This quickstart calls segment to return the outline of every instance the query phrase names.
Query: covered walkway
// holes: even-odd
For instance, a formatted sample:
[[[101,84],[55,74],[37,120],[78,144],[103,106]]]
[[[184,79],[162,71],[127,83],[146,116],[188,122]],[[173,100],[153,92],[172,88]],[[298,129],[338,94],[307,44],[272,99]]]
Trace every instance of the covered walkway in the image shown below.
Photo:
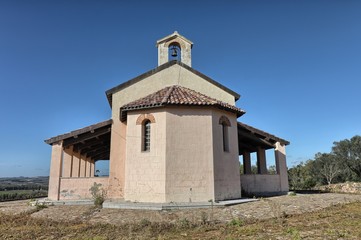
[[[239,153],[243,158],[243,170],[244,174],[241,175],[241,186],[244,192],[253,195],[273,195],[288,192],[288,180],[286,158],[286,152],[285,147],[290,144],[288,141],[240,122],[238,122],[238,141]],[[270,149],[274,149],[275,156],[276,174],[269,174],[267,168],[266,150]],[[257,173],[252,173],[251,153],[257,153]]]
[[[110,150],[110,145],[112,120],[108,120],[93,125],[64,134],[45,140],[47,144],[52,145],[52,150],[49,185],[49,193],[48,197],[52,199],[76,199],[80,196],[84,196],[89,195],[89,186],[91,186],[95,179],[93,179],[95,175],[95,162],[99,160],[109,160]],[[96,182],[100,183],[105,187],[108,183],[108,178],[96,178]]]

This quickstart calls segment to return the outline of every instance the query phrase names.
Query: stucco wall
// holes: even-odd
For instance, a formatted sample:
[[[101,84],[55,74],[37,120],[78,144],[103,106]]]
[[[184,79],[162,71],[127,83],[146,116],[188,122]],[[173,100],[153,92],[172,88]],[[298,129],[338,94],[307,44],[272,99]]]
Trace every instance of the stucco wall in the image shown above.
[[[94,182],[102,184],[101,188],[108,189],[108,177],[85,177],[83,178],[60,178],[60,196],[59,200],[66,200],[87,199],[91,199],[92,197],[89,190],[94,183]]]
[[[145,152],[141,150],[142,143],[142,125],[137,125],[136,122],[140,114],[145,113],[149,113],[149,111],[133,111],[128,113],[127,126],[127,142],[125,170],[125,190],[124,194],[125,200],[144,202],[165,202],[165,159],[166,135],[165,131],[166,121],[165,112],[162,110],[150,109],[155,119],[155,123],[151,123],[151,133],[150,152]]]
[[[186,108],[179,107],[175,108],[167,108],[166,119],[167,124],[166,133],[167,145],[166,154],[166,202],[174,201],[175,202],[192,202],[207,201],[213,198],[213,162],[212,139],[212,110],[201,108]]]
[[[113,120],[113,123],[111,133],[110,157],[109,164],[109,183],[108,196],[111,198],[124,198],[125,171],[126,151],[126,130],[127,126],[126,123],[120,122],[119,117]]]
[[[177,64],[175,64],[140,81],[137,83],[127,87],[118,92],[113,94],[113,98],[112,105],[113,110],[112,114],[113,120],[119,120],[119,108],[125,104],[138,99],[144,97],[168,86],[175,85],[180,85],[194,90],[202,93],[209,96],[228,103],[234,105],[235,101],[234,96],[230,94],[218,87],[200,77],[186,69]]]
[[[268,175],[270,174],[265,175],[257,174],[244,174],[246,175],[241,175],[241,182],[242,188],[245,192],[250,193],[257,195],[266,195],[272,193],[281,193],[280,179],[280,175]]]
[[[224,111],[214,110],[212,112],[213,142],[214,168],[215,200],[220,200],[240,198],[241,196],[240,178],[239,169],[240,168],[238,150],[237,118],[235,114],[232,114]],[[228,129],[229,151],[223,151],[223,142],[222,125],[218,123],[221,116],[226,116],[230,121],[231,125]]]
[[[120,115],[120,107],[130,102],[146,96],[168,86],[176,84],[193,89],[209,96],[234,105],[235,101],[234,96],[219,88],[179,65],[176,64],[145,79],[118,92],[113,94],[112,101],[112,115],[113,123],[111,133],[110,165],[109,182],[109,196],[113,198],[120,198],[124,196],[125,178],[126,147],[128,143],[125,142],[127,128],[126,124],[120,122],[119,113]]]

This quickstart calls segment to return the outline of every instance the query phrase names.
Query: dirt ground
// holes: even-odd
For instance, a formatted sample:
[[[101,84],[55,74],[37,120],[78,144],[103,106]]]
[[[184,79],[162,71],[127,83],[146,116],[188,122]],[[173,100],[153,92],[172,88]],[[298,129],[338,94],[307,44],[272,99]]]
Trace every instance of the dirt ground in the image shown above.
[[[114,225],[118,225],[126,223],[138,223],[145,220],[153,222],[175,222],[184,219],[191,222],[211,221],[220,222],[228,222],[237,219],[256,219],[260,220],[272,218],[312,212],[342,203],[361,202],[361,195],[329,193],[321,194],[298,194],[295,196],[282,196],[266,198],[261,198],[257,201],[226,207],[203,208],[199,209],[179,210],[164,211],[142,210],[106,209],[99,209],[91,205],[73,206],[50,206],[39,211],[34,211],[35,207],[29,206],[27,201],[17,201],[0,203],[0,213],[9,214],[19,214],[23,212],[34,212],[30,215],[34,218],[43,218],[61,221],[79,220],[83,222],[92,223],[108,223]]]

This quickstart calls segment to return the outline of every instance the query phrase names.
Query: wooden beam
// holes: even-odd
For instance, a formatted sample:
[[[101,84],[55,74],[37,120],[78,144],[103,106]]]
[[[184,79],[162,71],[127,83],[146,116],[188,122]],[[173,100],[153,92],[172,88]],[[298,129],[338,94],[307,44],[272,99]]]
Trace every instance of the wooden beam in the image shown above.
[[[72,138],[65,140],[64,141],[64,147],[65,147],[79,143],[90,139],[95,138],[102,135],[109,133],[110,133],[111,129],[112,128],[107,127],[105,128],[103,128],[95,130],[94,133],[88,132],[80,135],[79,134],[77,138]]]
[[[75,147],[78,151],[82,151],[87,149],[92,150],[90,149],[97,148],[103,146],[110,146],[110,140],[106,141],[99,141],[91,143],[79,144],[81,143],[74,145]]]
[[[266,149],[270,149],[275,147],[274,144],[271,143],[264,139],[260,138],[256,136],[251,133],[238,129],[238,141],[247,142],[247,144],[251,145],[255,147],[260,146]]]
[[[104,150],[100,150],[96,152],[88,153],[86,155],[87,157],[94,158],[99,155],[106,154],[104,153],[109,153],[110,155],[110,149],[102,149]]]
[[[101,154],[100,152],[100,154],[93,156],[92,159],[96,160],[94,161],[99,160],[109,160],[110,155],[109,154],[111,153],[103,153]]]
[[[247,144],[243,142],[240,142],[239,140],[238,146],[240,151],[238,152],[241,153],[241,150],[246,150],[251,153],[254,152],[258,151],[257,150],[257,148],[256,147],[249,144]]]

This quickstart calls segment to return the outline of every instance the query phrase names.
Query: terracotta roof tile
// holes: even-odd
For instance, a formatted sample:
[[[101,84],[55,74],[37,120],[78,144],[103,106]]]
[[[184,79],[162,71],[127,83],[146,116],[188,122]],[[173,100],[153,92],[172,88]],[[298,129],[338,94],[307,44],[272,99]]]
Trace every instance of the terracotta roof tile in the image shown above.
[[[211,106],[231,112],[236,113],[238,117],[242,115],[246,112],[230,104],[223,102],[200,93],[188,88],[177,85],[166,87],[156,92],[145,97],[129,103],[121,107],[122,112],[139,109],[159,107],[169,105],[178,105],[201,106]]]

